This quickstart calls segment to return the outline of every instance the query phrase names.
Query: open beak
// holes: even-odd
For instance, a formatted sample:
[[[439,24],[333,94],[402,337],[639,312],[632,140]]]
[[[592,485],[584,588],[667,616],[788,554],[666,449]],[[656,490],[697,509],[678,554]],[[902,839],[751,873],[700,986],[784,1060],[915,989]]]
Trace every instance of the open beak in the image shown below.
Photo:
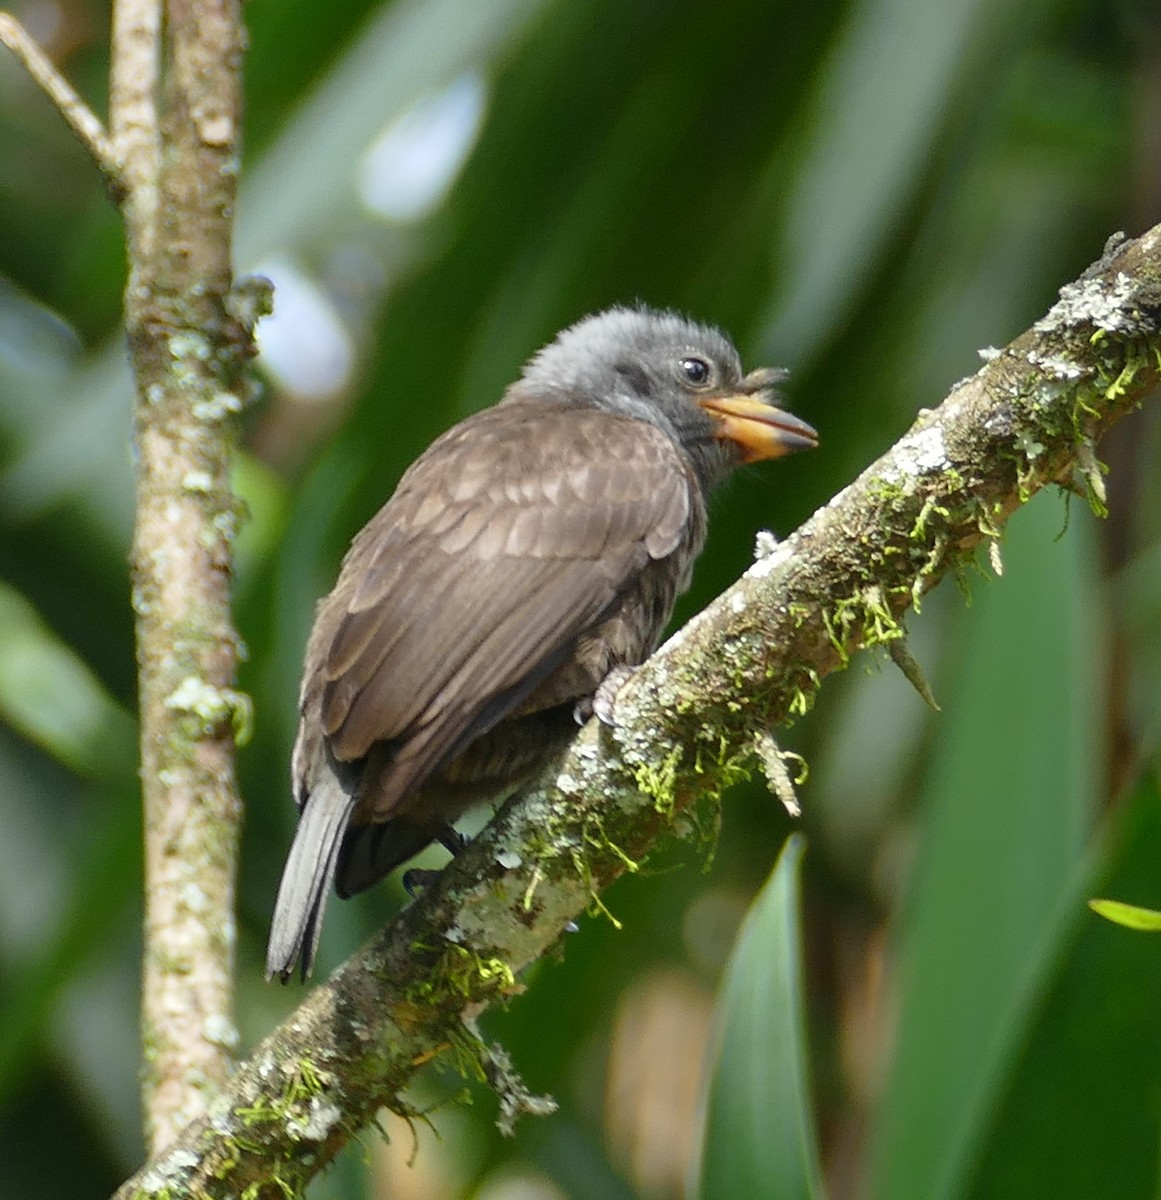
[[[750,394],[736,393],[724,396],[699,398],[697,403],[718,420],[718,437],[735,443],[740,450],[743,462],[749,463],[778,457],[818,446],[818,436],[815,430],[803,420]]]

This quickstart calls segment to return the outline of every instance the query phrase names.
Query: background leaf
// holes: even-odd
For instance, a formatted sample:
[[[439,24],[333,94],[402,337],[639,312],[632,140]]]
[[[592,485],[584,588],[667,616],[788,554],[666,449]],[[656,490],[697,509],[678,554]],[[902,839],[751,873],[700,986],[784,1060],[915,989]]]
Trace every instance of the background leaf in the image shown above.
[[[1132,905],[1119,901],[1108,899],[1094,899],[1089,901],[1089,906],[1094,912],[1112,922],[1130,929],[1151,932],[1161,931],[1161,912]]]
[[[914,1196],[930,1200],[958,1193],[1007,1062],[1020,1044],[1028,1010],[1058,949],[1063,923],[1076,908],[1088,834],[1099,793],[1098,736],[1104,703],[1096,663],[1102,636],[1096,601],[1091,543],[1080,520],[1068,542],[1054,542],[1064,508],[1045,499],[1018,514],[1009,525],[1003,586],[975,587],[975,620],[960,649],[964,665],[948,694],[926,772],[922,857],[901,929],[898,1017],[902,1037],[891,1067],[878,1135],[875,1195],[900,1200]]]
[[[746,1195],[756,1200],[820,1200],[823,1190],[813,1120],[799,934],[799,867],[804,847],[800,835],[789,838],[769,880],[755,900],[739,933],[722,985],[715,1020],[717,1032],[710,1068],[697,1195],[704,1198]]]

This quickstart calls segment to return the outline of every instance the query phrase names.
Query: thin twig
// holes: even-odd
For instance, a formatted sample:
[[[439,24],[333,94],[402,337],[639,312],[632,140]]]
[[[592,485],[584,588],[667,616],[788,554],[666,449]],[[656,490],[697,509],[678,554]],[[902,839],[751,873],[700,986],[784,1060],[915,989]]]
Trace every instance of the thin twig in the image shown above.
[[[28,32],[12,14],[0,11],[0,42],[13,53],[74,132],[99,169],[112,195],[118,199],[122,194],[120,163],[115,147],[99,119],[62,75]]]
[[[118,1200],[152,1197],[281,1197],[298,1191],[383,1104],[407,1112],[399,1091],[423,1064],[436,1057],[484,1076],[493,1057],[471,1032],[470,1018],[489,1004],[511,1000],[519,971],[554,945],[564,927],[669,830],[696,837],[704,808],[731,779],[760,731],[808,707],[823,676],[846,665],[857,648],[898,639],[902,614],[932,585],[963,568],[979,545],[1000,535],[1006,517],[1043,487],[1071,480],[1095,440],[1157,386],[1161,361],[1161,231],[1160,225],[1063,290],[1060,304],[918,422],[891,450],[663,646],[618,694],[613,731],[590,721],[539,790],[508,803],[484,831],[407,910],[318,989],[241,1066],[207,1114],[118,1192]]]

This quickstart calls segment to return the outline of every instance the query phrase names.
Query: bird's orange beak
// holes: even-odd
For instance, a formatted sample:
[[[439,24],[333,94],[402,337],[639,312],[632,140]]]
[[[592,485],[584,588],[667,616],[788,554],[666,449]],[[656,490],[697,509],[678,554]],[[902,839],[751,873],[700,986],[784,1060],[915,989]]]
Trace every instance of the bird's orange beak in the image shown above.
[[[818,436],[815,430],[805,421],[750,394],[737,393],[724,396],[699,398],[697,403],[718,420],[718,437],[735,443],[741,450],[743,462],[749,463],[782,456],[818,446]]]

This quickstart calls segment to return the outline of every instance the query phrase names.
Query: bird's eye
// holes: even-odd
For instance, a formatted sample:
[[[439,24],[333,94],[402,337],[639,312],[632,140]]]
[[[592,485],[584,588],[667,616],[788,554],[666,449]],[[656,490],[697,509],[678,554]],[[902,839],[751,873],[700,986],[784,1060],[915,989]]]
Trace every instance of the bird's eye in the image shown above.
[[[709,362],[699,357],[690,357],[682,358],[680,365],[682,371],[687,381],[695,387],[703,386],[709,381],[711,372]]]

